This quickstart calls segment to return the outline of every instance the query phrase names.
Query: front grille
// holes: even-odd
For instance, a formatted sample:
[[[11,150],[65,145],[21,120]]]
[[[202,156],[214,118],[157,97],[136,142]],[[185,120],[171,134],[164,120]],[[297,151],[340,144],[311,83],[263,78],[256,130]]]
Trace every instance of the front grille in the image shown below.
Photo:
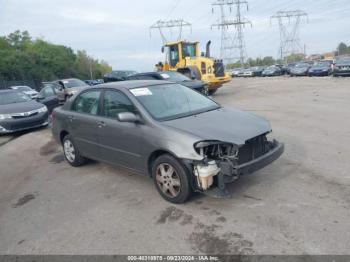
[[[265,135],[261,135],[261,136],[256,137],[247,141],[246,142],[239,150],[238,159],[238,164],[243,164],[250,161],[254,160],[254,159],[259,157],[266,153],[269,149],[267,140]]]
[[[214,63],[214,73],[216,77],[224,77],[225,75],[224,65],[222,61],[223,60],[215,60]]]

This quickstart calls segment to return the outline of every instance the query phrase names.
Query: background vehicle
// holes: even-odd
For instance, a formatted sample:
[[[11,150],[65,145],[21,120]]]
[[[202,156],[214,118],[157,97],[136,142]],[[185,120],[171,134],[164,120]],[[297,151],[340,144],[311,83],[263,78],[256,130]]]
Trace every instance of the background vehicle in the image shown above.
[[[126,80],[127,77],[138,73],[136,71],[128,70],[119,70],[117,71],[113,71],[104,75],[104,83],[113,82],[122,81]]]
[[[57,96],[60,101],[61,102],[65,102],[67,98],[71,97],[79,91],[90,86],[81,80],[74,78],[69,78],[71,79],[67,79],[57,80],[53,82],[59,86],[59,88],[56,93]]]
[[[330,63],[328,62],[318,62],[316,63],[310,67],[309,72],[308,70],[308,74],[311,78],[311,76],[328,76],[332,74],[332,68]]]
[[[270,66],[263,70],[265,71],[262,72],[262,76],[278,76],[282,75],[282,71],[280,67],[273,65],[274,66]]]
[[[238,77],[242,74],[244,69],[240,68],[237,68],[233,69],[231,73],[232,77]]]
[[[335,62],[334,68],[333,71],[333,76],[337,77],[340,76],[350,76],[350,57],[346,57],[342,58],[338,58]]]
[[[201,56],[199,49],[199,42],[178,41],[174,42],[166,43],[162,49],[163,53],[165,46],[166,60],[162,70],[167,71],[176,71],[185,75],[192,79],[202,80],[208,84],[209,94],[212,94],[225,83],[231,81],[231,76],[225,72],[225,67],[222,60],[213,59],[210,55],[210,40],[206,46],[206,52],[205,56]]]
[[[243,72],[243,77],[253,77],[254,75],[254,71],[250,68],[246,68],[248,69],[244,69]]]
[[[241,175],[250,173],[262,168],[274,161],[284,152],[284,145],[274,140],[269,142],[266,135],[271,132],[270,124],[264,119],[245,112],[223,108],[212,100],[185,86],[169,82],[153,81],[127,81],[86,89],[60,107],[54,110],[53,134],[57,142],[61,143],[67,162],[73,166],[82,165],[87,158],[125,167],[134,172],[151,176],[158,191],[164,199],[174,203],[182,203],[188,199],[192,191],[210,193],[218,197],[226,197],[230,195],[226,189],[225,184],[233,182]]]
[[[84,81],[87,85],[92,86],[100,84],[103,84],[104,83],[103,79],[95,79],[93,80],[84,80]]]
[[[39,92],[37,97],[36,100],[37,101],[43,104],[47,107],[49,115],[50,114],[51,114],[54,108],[58,107],[60,104],[60,102],[57,96],[58,89],[57,85],[56,85],[52,83],[46,83],[48,84],[44,84],[43,87],[40,92]]]
[[[297,63],[290,63],[285,66],[285,70],[286,74],[290,75],[290,73],[291,69],[295,67]]]
[[[251,69],[253,73],[254,78],[256,76],[262,76],[262,72],[264,71],[265,67],[261,66],[255,66],[257,67],[252,67]]]
[[[0,134],[12,133],[14,132],[46,126],[48,125],[48,111],[46,106],[33,100],[28,96],[20,91],[14,90],[0,90]]]
[[[164,80],[178,83],[193,89],[206,95],[208,95],[208,86],[205,82],[198,80],[193,80],[184,75],[177,72],[171,71],[164,71],[160,72],[157,72],[141,73],[133,75],[127,78],[127,80]]]
[[[311,66],[309,63],[301,62],[302,63],[298,63],[292,68],[291,68],[290,72],[290,76],[307,76],[308,74],[308,72]]]
[[[33,89],[28,86],[13,86],[9,88],[11,88],[11,89],[20,91],[21,92],[29,96],[30,98],[35,99],[37,97],[38,93],[37,91]]]

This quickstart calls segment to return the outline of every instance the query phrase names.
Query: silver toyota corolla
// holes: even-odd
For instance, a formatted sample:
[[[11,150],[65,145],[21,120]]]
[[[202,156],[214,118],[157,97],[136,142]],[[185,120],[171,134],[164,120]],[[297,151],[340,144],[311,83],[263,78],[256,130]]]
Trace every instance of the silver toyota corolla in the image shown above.
[[[73,166],[81,166],[87,158],[123,167],[135,172],[152,177],[156,187],[163,198],[174,203],[184,203],[193,192],[200,192],[219,197],[231,196],[225,185],[234,181],[241,175],[248,174],[264,167],[278,158],[284,152],[284,145],[275,140],[269,141],[266,136],[272,131],[269,122],[260,117],[233,109],[224,108],[212,100],[189,88],[175,83],[162,81],[125,81],[101,85],[81,91],[70,99],[60,108],[55,109],[53,116],[53,134],[56,140],[63,145],[63,149],[66,160]]]

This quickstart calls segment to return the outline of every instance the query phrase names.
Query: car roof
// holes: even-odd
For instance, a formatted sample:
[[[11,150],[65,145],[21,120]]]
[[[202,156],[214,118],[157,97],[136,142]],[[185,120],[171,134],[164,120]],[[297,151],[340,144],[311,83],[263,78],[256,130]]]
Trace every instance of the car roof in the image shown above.
[[[99,85],[99,87],[103,88],[104,87],[115,88],[119,88],[120,87],[128,89],[139,88],[143,87],[160,85],[169,84],[174,84],[174,82],[167,81],[161,80],[133,80],[129,81],[126,81],[112,82],[104,84]]]

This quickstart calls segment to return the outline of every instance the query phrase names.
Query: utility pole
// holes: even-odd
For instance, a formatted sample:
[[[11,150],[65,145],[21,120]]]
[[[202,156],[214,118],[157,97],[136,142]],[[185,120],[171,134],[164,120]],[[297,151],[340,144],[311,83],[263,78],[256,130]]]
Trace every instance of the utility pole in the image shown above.
[[[299,35],[301,22],[302,22],[304,18],[308,19],[308,15],[306,12],[299,10],[295,10],[291,11],[279,11],[270,18],[271,20],[276,19],[278,22],[280,34],[280,40],[279,55],[282,61],[287,59],[286,57],[291,55],[305,52],[305,48],[301,45]]]
[[[179,30],[177,40],[180,40],[182,36],[183,28],[186,27],[190,27],[192,33],[192,24],[183,20],[184,19],[178,19],[174,20],[169,20],[167,21],[159,20],[154,24],[151,26],[150,27],[150,34],[153,29],[155,29],[159,30],[163,43],[169,42],[165,35],[164,30],[165,29],[173,30],[171,29],[176,28]]]
[[[239,60],[242,66],[244,66],[247,57],[246,52],[243,29],[247,23],[248,24],[252,25],[250,21],[245,18],[242,14],[242,6],[246,6],[248,12],[248,2],[244,0],[216,0],[216,2],[212,3],[213,11],[215,6],[219,6],[221,13],[221,18],[220,22],[212,25],[212,27],[216,27],[221,29],[221,42],[220,57],[224,60],[226,64],[231,63],[235,60]],[[226,16],[225,11],[228,8],[231,14],[233,9],[235,9],[235,19],[228,19]],[[229,31],[232,27],[234,30]]]

